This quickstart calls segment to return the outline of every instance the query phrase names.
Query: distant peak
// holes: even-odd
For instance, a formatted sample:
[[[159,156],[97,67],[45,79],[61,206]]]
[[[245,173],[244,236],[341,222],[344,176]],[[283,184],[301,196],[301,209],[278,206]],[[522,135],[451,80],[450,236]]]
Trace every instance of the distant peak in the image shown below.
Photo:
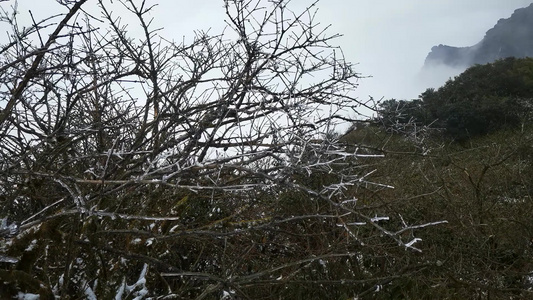
[[[527,7],[516,9],[512,15],[508,18],[503,18],[498,20],[494,27],[488,30],[480,43],[469,47],[456,47],[440,44],[431,48],[431,52],[427,55],[424,66],[427,67],[433,65],[444,65],[452,67],[462,67],[466,68],[475,64],[485,64],[500,59],[508,57],[533,57],[533,3]]]

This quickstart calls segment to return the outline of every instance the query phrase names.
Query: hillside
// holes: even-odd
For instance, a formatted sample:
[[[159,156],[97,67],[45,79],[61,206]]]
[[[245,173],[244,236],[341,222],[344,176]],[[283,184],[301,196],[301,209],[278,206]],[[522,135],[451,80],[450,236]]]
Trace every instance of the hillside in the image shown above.
[[[385,158],[371,164],[376,171],[373,175],[373,180],[393,185],[394,189],[371,187],[359,191],[360,209],[379,209],[385,214],[397,216],[390,221],[408,224],[415,221],[447,220],[446,224],[427,230],[422,230],[419,235],[424,245],[423,252],[415,258],[399,251],[384,251],[385,262],[374,260],[373,266],[394,274],[409,269],[411,275],[392,282],[378,299],[531,299],[533,295],[533,177],[533,129],[531,107],[533,75],[533,58],[507,58],[484,65],[473,66],[438,89],[427,89],[418,100],[411,101],[391,99],[382,103],[378,117],[346,134],[343,139],[347,144],[364,145],[368,149],[382,153]],[[405,234],[409,236],[419,232],[414,230]]]
[[[531,117],[533,86],[533,58],[518,58],[510,57],[487,64],[473,66],[454,78],[447,81],[444,85],[437,89],[430,88],[423,92],[418,100],[410,101],[392,99],[382,102],[379,114],[378,121],[388,127],[427,126],[440,130],[446,136],[457,141],[465,141],[472,137],[482,135],[505,128],[515,128],[529,121]]]
[[[345,137],[346,142],[365,144],[384,151],[385,158],[376,162],[374,180],[393,185],[394,189],[369,188],[359,192],[360,209],[377,208],[392,215],[391,222],[404,222],[408,224],[417,221],[445,220],[449,223],[430,229],[421,229],[405,232],[406,236],[417,234],[422,240],[423,252],[414,257],[402,251],[379,249],[384,259],[375,258],[370,264],[373,271],[382,270],[387,274],[397,274],[409,269],[409,276],[394,281],[384,288],[384,294],[372,299],[531,299],[533,284],[531,277],[533,269],[533,218],[533,184],[533,130],[532,126],[511,130],[500,130],[483,136],[472,138],[466,143],[450,143],[437,136],[419,135],[418,139],[390,132],[380,126],[368,126],[354,131]]]

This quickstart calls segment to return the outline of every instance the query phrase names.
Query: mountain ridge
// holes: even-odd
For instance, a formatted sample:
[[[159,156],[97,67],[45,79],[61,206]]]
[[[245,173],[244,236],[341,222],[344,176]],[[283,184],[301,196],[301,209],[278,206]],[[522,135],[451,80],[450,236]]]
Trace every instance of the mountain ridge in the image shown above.
[[[515,57],[519,58],[528,57],[533,57],[533,3],[526,7],[516,9],[510,17],[498,20],[495,26],[487,31],[485,35],[481,41],[473,46],[463,47],[456,47],[442,44],[433,47],[425,60],[424,67],[439,65],[464,68],[477,64],[484,64],[508,57]]]

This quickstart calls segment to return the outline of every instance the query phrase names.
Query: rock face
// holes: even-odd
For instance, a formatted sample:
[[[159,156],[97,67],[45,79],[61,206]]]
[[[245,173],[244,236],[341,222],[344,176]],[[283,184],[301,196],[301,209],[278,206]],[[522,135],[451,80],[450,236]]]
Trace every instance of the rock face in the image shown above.
[[[434,65],[444,65],[452,67],[468,67],[477,64],[485,64],[502,58],[511,57],[533,57],[533,2],[530,6],[515,10],[511,17],[506,19],[500,19],[494,27],[487,31],[483,39],[476,45],[469,47],[454,47],[441,44],[432,48],[425,61],[425,66]]]

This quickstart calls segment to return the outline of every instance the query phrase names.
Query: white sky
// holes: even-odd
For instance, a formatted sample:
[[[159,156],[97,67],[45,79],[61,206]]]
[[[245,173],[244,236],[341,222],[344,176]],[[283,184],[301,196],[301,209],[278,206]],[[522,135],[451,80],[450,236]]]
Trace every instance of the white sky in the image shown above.
[[[358,64],[356,70],[364,75],[374,77],[362,80],[356,95],[362,99],[367,99],[370,94],[376,99],[385,98],[411,99],[416,97],[434,82],[428,81],[427,74],[421,77],[419,72],[431,47],[440,44],[455,46],[471,46],[480,41],[487,30],[493,27],[500,18],[508,18],[515,9],[528,6],[533,0],[320,0],[318,4],[318,21],[324,25],[332,24],[330,33],[340,33],[344,36],[335,42],[342,47],[348,60]],[[163,35],[169,39],[180,40],[184,37],[191,37],[195,29],[209,30],[214,34],[220,33],[224,25],[224,9],[222,0],[147,0],[147,3],[159,3],[153,15],[157,24],[165,28]],[[31,8],[36,19],[59,12],[53,0],[19,0],[19,8],[22,17]],[[297,11],[314,2],[314,0],[292,0],[291,7]],[[439,86],[451,74],[438,78]],[[14,0],[0,3],[2,7],[13,4]],[[97,0],[89,0],[88,6],[95,4]]]
[[[360,99],[367,99],[370,94],[376,99],[385,98],[411,99],[416,97],[428,87],[441,85],[451,76],[457,75],[461,70],[441,70],[440,74],[418,74],[432,46],[443,44],[462,47],[474,45],[482,39],[486,31],[493,27],[500,18],[508,18],[515,9],[528,6],[533,0],[320,0],[317,5],[318,11],[317,20],[324,25],[331,25],[331,33],[340,33],[344,35],[337,42],[342,48],[348,60],[359,65],[355,69],[364,75],[373,77],[361,81],[357,94]],[[197,0],[193,1],[174,1],[160,4],[160,12],[170,35],[178,37],[179,33],[187,35],[195,28],[212,28],[213,33],[218,32],[217,26],[223,26],[222,1],[210,0]],[[314,2],[314,0],[293,0],[292,5],[297,11]],[[181,32],[178,28],[186,29]]]
[[[434,74],[428,78],[428,74],[419,75],[419,72],[431,47],[441,44],[464,47],[474,45],[482,39],[486,31],[494,26],[500,18],[508,18],[515,9],[528,6],[533,0],[356,0],[352,1],[342,0],[322,0],[321,11],[324,15],[324,22],[333,23],[333,29],[345,34],[340,43],[350,61],[359,63],[359,71],[365,75],[372,75],[373,77],[362,82],[358,93],[361,98],[371,95],[376,99],[383,97],[405,99],[415,98],[428,87],[432,85],[441,86],[451,74]]]

